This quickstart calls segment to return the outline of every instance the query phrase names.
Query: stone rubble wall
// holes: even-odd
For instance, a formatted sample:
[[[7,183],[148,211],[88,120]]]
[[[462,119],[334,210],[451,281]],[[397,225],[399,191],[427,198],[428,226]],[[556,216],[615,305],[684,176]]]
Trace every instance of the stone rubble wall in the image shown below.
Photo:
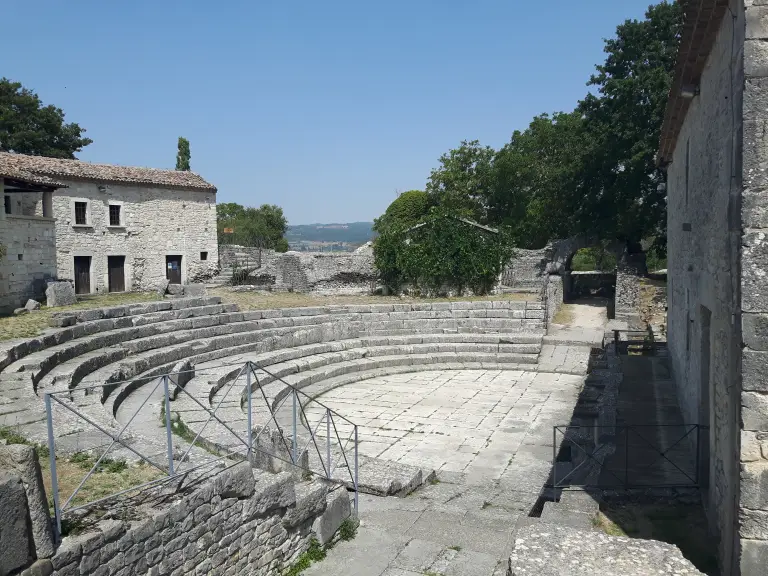
[[[545,312],[547,324],[551,323],[564,301],[563,278],[557,275],[547,275],[547,283],[545,288],[546,292],[546,310]]]
[[[261,263],[249,275],[254,286],[277,291],[308,292],[323,294],[352,294],[367,293],[371,291],[372,282],[377,278],[372,250],[365,250],[348,253],[321,253],[295,252],[277,253],[273,250],[261,250],[257,248],[237,246],[221,246],[220,251],[220,264],[222,271],[230,269],[233,263],[242,263],[244,259],[252,263]]]
[[[532,288],[536,289],[540,288],[545,280],[547,272],[547,265],[550,260],[551,245],[542,249],[532,250],[518,249],[514,257],[507,265],[502,272],[501,279],[501,285],[506,287],[519,288]]]
[[[151,290],[166,277],[166,255],[182,255],[182,283],[207,280],[218,272],[218,248],[216,222],[216,194],[210,191],[196,191],[146,187],[134,185],[109,184],[104,192],[99,191],[99,183],[58,178],[70,186],[57,190],[53,197],[53,213],[56,219],[57,259],[58,276],[62,279],[74,279],[74,256],[91,256],[91,292],[107,291],[108,285],[107,256],[125,256],[125,282],[127,290]],[[88,201],[89,226],[74,226],[74,201]],[[121,226],[109,226],[109,204],[121,204]],[[202,259],[203,251],[207,253],[206,261]]]
[[[313,538],[327,544],[350,513],[349,499],[346,490],[321,479],[297,483],[289,472],[271,474],[254,469],[245,461],[186,483],[183,493],[165,497],[150,490],[137,498],[131,513],[139,518],[127,521],[108,519],[87,527],[82,534],[64,537],[55,554],[43,559],[38,553],[36,562],[21,572],[22,576],[44,573],[56,576],[72,576],[80,574],[106,574],[120,576],[139,574],[165,574],[175,576],[190,574],[266,575],[286,573],[308,547]],[[120,505],[115,502],[115,516],[120,516]]]

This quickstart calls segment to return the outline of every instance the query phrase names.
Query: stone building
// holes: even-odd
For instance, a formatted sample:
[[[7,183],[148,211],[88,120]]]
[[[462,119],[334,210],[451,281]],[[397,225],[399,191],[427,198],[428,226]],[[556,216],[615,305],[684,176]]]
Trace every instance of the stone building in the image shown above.
[[[45,291],[46,280],[56,277],[56,257],[55,222],[52,216],[52,192],[67,185],[44,176],[37,175],[7,166],[0,162],[0,189],[3,199],[3,208],[0,212],[0,313],[7,313],[24,304],[28,298],[40,298]]]
[[[768,348],[768,142],[768,5],[758,0],[703,0],[684,4],[685,20],[673,84],[668,100],[660,145],[659,162],[667,170],[668,220],[668,343],[674,376],[685,422],[701,424],[699,479],[710,525],[718,541],[722,574],[750,576],[768,572]]]
[[[42,177],[53,178],[63,185],[52,197],[52,214],[55,219],[57,276],[74,281],[76,293],[115,292],[152,289],[165,279],[177,284],[204,280],[214,275],[219,267],[216,228],[216,188],[193,172],[94,164],[82,161],[0,153],[0,165]],[[25,209],[42,214],[42,198]]]

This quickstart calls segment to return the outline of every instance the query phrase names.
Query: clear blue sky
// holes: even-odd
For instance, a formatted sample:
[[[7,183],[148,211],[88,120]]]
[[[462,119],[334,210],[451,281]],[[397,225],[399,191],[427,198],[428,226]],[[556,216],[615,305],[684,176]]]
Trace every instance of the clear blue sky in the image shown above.
[[[192,168],[218,187],[218,201],[255,205],[272,202],[282,206],[291,224],[369,220],[381,213],[400,191],[422,187],[441,154],[468,138],[499,148],[537,113],[571,109],[587,91],[586,82],[596,63],[603,61],[603,42],[625,18],[641,18],[651,0],[555,0],[543,3],[518,0],[396,0],[382,1],[200,0],[4,0],[0,75],[19,81],[65,111],[68,120],[80,123],[94,142],[78,156],[87,161],[174,168],[178,135],[191,141]]]

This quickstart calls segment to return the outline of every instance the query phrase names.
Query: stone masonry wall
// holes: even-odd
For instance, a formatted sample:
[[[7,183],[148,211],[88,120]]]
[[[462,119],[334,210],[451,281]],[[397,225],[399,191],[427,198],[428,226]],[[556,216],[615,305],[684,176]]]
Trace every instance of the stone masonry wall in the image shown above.
[[[215,274],[218,268],[218,248],[216,232],[216,195],[209,191],[195,191],[145,187],[137,185],[108,184],[104,192],[99,191],[99,183],[63,179],[70,187],[57,190],[53,197],[53,212],[56,219],[56,233],[58,246],[57,261],[58,276],[63,279],[72,279],[74,275],[74,256],[91,256],[91,292],[108,290],[107,256],[125,256],[125,289],[150,290],[166,277],[166,255],[182,255],[182,283],[204,280]],[[75,200],[88,202],[89,221],[87,226],[75,226],[74,205]],[[109,204],[121,204],[121,226],[109,226]]]
[[[739,574],[738,505],[740,489],[739,448],[740,408],[741,400],[739,374],[741,336],[738,321],[740,218],[738,204],[741,186],[740,150],[742,67],[742,51],[744,28],[744,8],[740,1],[733,0],[730,7],[736,19],[726,13],[700,82],[700,93],[692,100],[668,170],[668,343],[673,373],[685,423],[710,426],[708,433],[702,430],[702,442],[700,479],[709,522],[719,540],[719,555],[723,574]],[[761,573],[749,568],[742,558],[740,571],[743,576]]]
[[[327,542],[343,520],[349,516],[349,500],[346,491],[319,479],[311,482],[296,483],[290,473],[271,474],[253,469],[246,461],[201,480],[193,480],[183,494],[155,501],[146,495],[137,498],[131,515],[146,518],[128,521],[104,520],[86,529],[82,535],[66,536],[51,559],[38,559],[22,576],[44,573],[56,576],[71,576],[79,574],[106,574],[120,576],[139,574],[164,574],[174,576],[194,574],[263,575],[285,573],[308,548],[312,537]],[[339,498],[347,498],[346,506],[331,506]]]
[[[768,240],[766,236],[768,225],[768,138],[765,131],[768,118],[768,6],[763,0],[746,1],[744,60],[743,126],[739,124],[743,131],[743,165],[740,173],[744,188],[741,207],[741,228],[731,228],[731,234],[741,248],[741,295],[740,302],[743,345],[741,349],[742,385],[740,402],[742,426],[741,447],[741,487],[740,502],[741,570],[743,576],[757,574],[768,566],[768,369],[768,275]]]
[[[532,288],[539,289],[543,284],[547,266],[552,248],[548,246],[542,249],[532,250],[518,249],[514,257],[504,269],[502,272],[501,281],[502,286],[517,288]]]

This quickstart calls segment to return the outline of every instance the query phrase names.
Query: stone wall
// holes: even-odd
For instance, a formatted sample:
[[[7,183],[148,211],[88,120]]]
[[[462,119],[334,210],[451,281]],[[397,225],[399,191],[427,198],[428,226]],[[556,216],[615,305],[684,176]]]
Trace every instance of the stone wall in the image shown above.
[[[28,298],[43,299],[47,281],[56,276],[56,242],[53,219],[21,214],[7,215],[0,209],[0,245],[6,246],[6,255],[0,258],[0,313],[7,313],[24,304]],[[23,198],[32,195],[22,194],[12,194]],[[34,215],[34,203],[31,210]]]
[[[58,276],[63,279],[74,279],[74,256],[91,256],[91,292],[106,291],[108,286],[107,256],[125,256],[125,289],[150,290],[166,277],[166,255],[182,255],[182,283],[200,281],[212,277],[218,269],[218,249],[216,227],[216,197],[214,192],[154,188],[132,185],[109,184],[103,192],[99,190],[99,183],[62,179],[70,188],[57,190],[53,197],[53,210],[56,222]],[[88,226],[75,226],[74,201],[88,201]],[[113,203],[121,206],[121,226],[110,226],[109,207]]]
[[[768,148],[765,131],[768,96],[768,8],[764,2],[752,1],[746,9],[746,38],[744,46],[744,73],[746,77],[743,98],[743,122],[736,122],[734,136],[739,136],[739,127],[743,130],[743,165],[740,172],[743,185],[741,212],[741,227],[732,226],[730,230],[732,259],[736,260],[740,249],[742,275],[740,305],[742,314],[743,346],[730,346],[734,356],[740,354],[742,371],[741,398],[728,406],[736,412],[741,404],[742,433],[741,442],[741,482],[740,505],[741,567],[742,575],[756,574],[768,566],[768,370],[768,275],[768,244],[765,230],[768,226],[768,174],[766,167]],[[744,25],[740,17],[738,24],[740,36]],[[738,215],[738,204],[734,203],[732,211]],[[741,86],[740,69],[736,86]],[[735,181],[739,181],[737,164]],[[757,444],[761,447],[758,457]]]
[[[547,265],[549,261],[551,249],[549,246],[538,250],[532,250],[518,249],[514,257],[503,270],[501,278],[501,285],[514,288],[527,288],[540,289],[545,279]]]
[[[259,256],[259,249],[239,246],[222,246],[220,252],[221,270],[226,271],[235,262],[240,262],[245,258],[254,263],[261,263],[251,274],[252,285],[281,291],[310,292],[332,294],[352,294],[369,292],[377,274],[374,266],[372,250],[363,250],[350,253],[321,253],[295,252],[277,253],[273,250],[262,250]]]
[[[563,278],[557,275],[548,275],[546,282],[546,312],[545,312],[547,324],[549,324],[557,313],[564,301]]]
[[[730,7],[737,20],[726,14],[700,82],[700,93],[692,100],[668,170],[668,345],[684,421],[710,426],[701,436],[701,477],[704,500],[711,526],[719,540],[719,553],[723,574],[739,574],[740,555],[737,529],[740,491],[739,440],[741,394],[739,372],[742,339],[738,320],[739,302],[739,260],[741,219],[739,209],[742,169],[740,165],[741,93],[743,84],[742,51],[745,24],[743,3],[733,0]],[[744,576],[759,573],[746,557],[741,557],[741,572]],[[743,157],[763,157],[745,148]],[[741,497],[754,492],[742,485]],[[755,168],[744,164],[744,175]],[[745,271],[752,266],[745,261],[741,265]],[[617,279],[617,293],[623,282]],[[763,488],[763,503],[768,492]],[[762,506],[758,499],[751,504]],[[756,419],[754,425],[763,425]]]
[[[177,493],[151,489],[129,498],[127,503],[114,502],[112,516],[126,516],[125,506],[131,506],[130,520],[103,520],[93,524],[86,521],[82,534],[65,537],[53,555],[32,554],[27,563],[35,561],[20,573],[24,576],[44,573],[59,576],[98,573],[128,576],[134,574],[163,574],[176,575],[195,574],[269,575],[287,572],[315,538],[322,544],[328,543],[341,524],[351,514],[348,491],[322,479],[298,482],[287,472],[272,474],[254,469],[245,461],[223,470],[185,481]]]

